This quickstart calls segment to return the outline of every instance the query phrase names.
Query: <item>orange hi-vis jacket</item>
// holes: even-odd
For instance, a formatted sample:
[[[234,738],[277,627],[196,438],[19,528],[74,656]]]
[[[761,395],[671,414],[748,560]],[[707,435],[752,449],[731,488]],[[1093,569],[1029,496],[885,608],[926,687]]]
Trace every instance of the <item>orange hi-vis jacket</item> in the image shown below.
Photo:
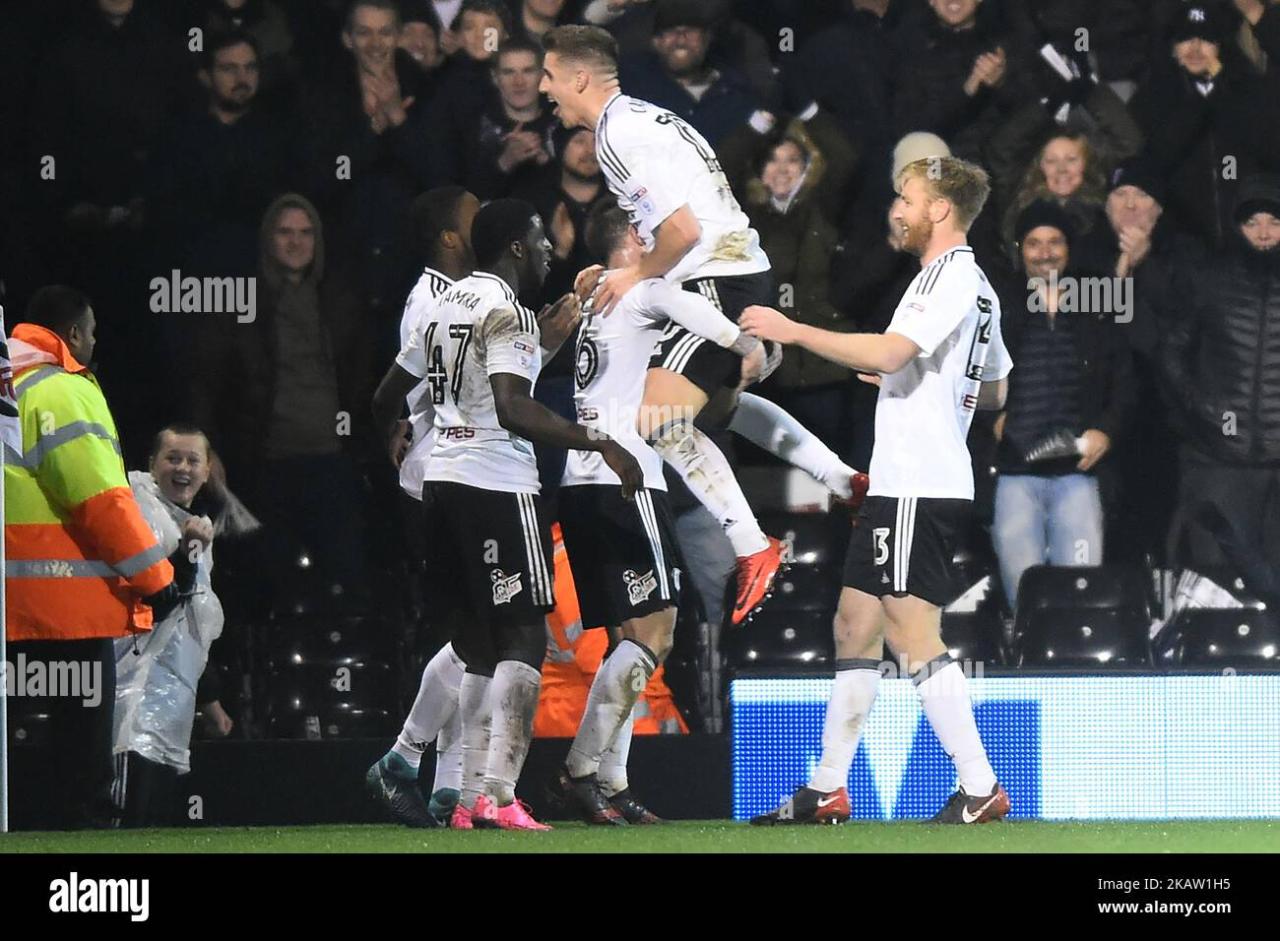
[[[558,523],[553,528],[554,552],[554,588],[557,606],[546,618],[548,641],[547,655],[543,665],[540,698],[534,722],[534,737],[575,737],[584,712],[591,684],[608,649],[607,630],[584,630],[572,576]],[[684,734],[689,731],[663,679],[663,670],[660,666],[639,698],[635,708],[634,734]]]
[[[96,380],[54,332],[28,323],[15,326],[9,344],[22,438],[22,455],[5,446],[6,633],[9,641],[113,638],[152,628],[152,611],[140,598],[162,590],[173,580],[173,569],[137,506],[127,481],[115,424]]]

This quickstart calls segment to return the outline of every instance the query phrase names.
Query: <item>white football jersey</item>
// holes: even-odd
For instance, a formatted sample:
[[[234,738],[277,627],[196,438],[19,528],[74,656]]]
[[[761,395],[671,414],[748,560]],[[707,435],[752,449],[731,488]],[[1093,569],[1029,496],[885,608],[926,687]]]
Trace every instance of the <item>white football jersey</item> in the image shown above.
[[[532,443],[505,430],[498,421],[489,376],[502,373],[517,375],[534,383],[543,362],[535,314],[521,305],[510,287],[500,277],[477,271],[454,284],[438,298],[428,322],[410,334],[408,344],[396,358],[401,367],[426,381],[434,413],[434,444],[424,466],[423,480],[449,481],[483,489],[522,493],[538,493],[539,481]]]
[[[412,446],[401,463],[399,478],[402,489],[416,499],[420,499],[425,462],[433,443],[433,408],[429,395],[429,384],[424,380],[416,385],[406,397],[412,434]],[[400,325],[400,346],[403,351],[408,346],[411,334],[416,330],[422,332],[434,309],[436,299],[455,283],[451,279],[427,266],[407,298]]]
[[[609,189],[636,226],[649,249],[654,245],[654,230],[672,213],[687,204],[701,225],[701,239],[665,277],[671,282],[682,282],[693,278],[750,274],[769,270],[769,262],[759,243],[759,238],[736,199],[714,150],[696,130],[676,115],[653,104],[618,93],[607,103],[596,125],[596,155]]]
[[[578,333],[575,366],[575,404],[578,424],[597,429],[621,444],[641,463],[647,488],[666,491],[661,458],[641,437],[636,426],[651,354],[660,336],[674,322],[696,334],[687,341],[691,350],[704,341],[728,348],[738,337],[741,331],[701,294],[684,290],[664,279],[647,279],[632,287],[608,316],[586,315]],[[620,480],[598,453],[569,450],[562,484],[620,484]]]
[[[999,299],[967,245],[950,249],[922,269],[903,296],[886,331],[904,335],[920,346],[920,353],[898,372],[882,376],[875,419],[876,438],[869,470],[871,496],[974,499],[974,480],[966,438],[977,404],[980,382],[1006,378],[1013,365],[1001,335]]]

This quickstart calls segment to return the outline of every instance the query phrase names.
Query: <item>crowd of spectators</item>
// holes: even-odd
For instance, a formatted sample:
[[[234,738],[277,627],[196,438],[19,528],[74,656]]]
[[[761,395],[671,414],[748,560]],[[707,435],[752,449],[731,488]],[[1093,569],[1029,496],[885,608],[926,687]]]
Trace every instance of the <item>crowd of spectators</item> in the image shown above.
[[[359,597],[370,570],[386,570],[399,552],[395,477],[368,426],[371,389],[396,349],[401,307],[425,260],[408,212],[415,195],[459,183],[483,200],[519,195],[540,209],[556,258],[543,297],[523,299],[535,309],[562,293],[590,258],[582,238],[586,213],[604,196],[591,129],[564,129],[539,90],[542,33],[562,22],[596,22],[620,40],[623,90],[675,111],[711,141],[774,266],[781,306],[800,320],[839,330],[882,330],[915,266],[887,229],[894,147],[907,134],[982,164],[992,175],[993,197],[971,233],[980,264],[999,291],[1015,368],[1006,413],[976,424],[971,442],[1010,604],[1019,572],[1038,561],[1084,564],[1149,557],[1166,564],[1219,564],[1213,535],[1225,523],[1264,558],[1280,559],[1280,148],[1280,3],[1270,0],[263,0],[23,0],[0,12],[0,276],[10,325],[40,284],[74,284],[92,299],[101,326],[95,370],[112,405],[128,466],[141,468],[152,433],[168,421],[194,421],[222,455],[229,482],[263,521],[273,558],[305,545],[326,573]],[[761,393],[784,404],[845,458],[864,468],[870,453],[875,390],[839,366],[791,353]],[[174,277],[257,279],[253,313],[156,311],[153,280]],[[538,397],[570,409],[571,357],[562,352],[545,370]],[[1065,278],[1123,278],[1100,308],[1067,296],[1058,283]],[[1065,433],[1075,451],[1045,449]]]

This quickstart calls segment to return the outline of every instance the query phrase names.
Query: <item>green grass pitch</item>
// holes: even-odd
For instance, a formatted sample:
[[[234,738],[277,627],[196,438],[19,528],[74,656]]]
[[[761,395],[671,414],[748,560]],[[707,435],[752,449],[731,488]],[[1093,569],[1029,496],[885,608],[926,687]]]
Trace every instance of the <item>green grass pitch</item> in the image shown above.
[[[57,833],[0,833],[0,853],[44,852],[49,853],[266,853],[277,852],[322,853],[586,852],[593,853],[848,853],[852,852],[991,853],[1111,853],[1277,852],[1280,848],[1280,820],[1207,820],[1201,821],[1096,823],[1007,822],[973,827],[935,827],[913,822],[854,822],[838,827],[797,826],[761,828],[725,821],[675,822],[656,827],[600,829],[572,823],[556,824],[553,832],[539,833],[421,831],[389,825],[223,828]]]

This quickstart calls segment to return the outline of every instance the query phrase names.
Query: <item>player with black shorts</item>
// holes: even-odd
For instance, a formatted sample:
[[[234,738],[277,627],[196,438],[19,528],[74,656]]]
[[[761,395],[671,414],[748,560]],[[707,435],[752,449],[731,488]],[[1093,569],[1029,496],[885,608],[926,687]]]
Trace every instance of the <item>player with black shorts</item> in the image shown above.
[[[605,272],[597,265],[578,276],[579,296],[594,292],[597,313],[606,317],[636,284],[657,277],[703,296],[733,324],[748,305],[772,303],[775,293],[769,262],[734,195],[714,150],[698,131],[670,111],[621,93],[617,72],[618,49],[613,37],[598,27],[570,25],[549,30],[543,41],[546,52],[541,90],[555,101],[559,118],[568,127],[590,127],[595,133],[597,158],[609,189],[635,225],[647,249],[633,264]],[[855,472],[782,408],[757,397],[744,406],[740,392],[760,375],[744,375],[743,358],[674,322],[659,340],[651,358],[639,418],[641,435],[680,475],[693,494],[720,522],[737,555],[737,589],[731,620],[739,625],[768,597],[781,562],[781,542],[763,533],[724,455],[694,422],[717,429],[725,424],[822,480],[842,500],[853,498]]]
[[[642,481],[641,469],[629,452],[615,441],[559,417],[530,397],[544,355],[538,322],[517,295],[540,288],[548,270],[550,246],[533,206],[518,200],[496,200],[479,211],[471,231],[477,269],[436,298],[429,322],[413,335],[400,364],[429,385],[435,439],[423,471],[423,502],[430,516],[434,582],[450,593],[441,603],[462,609],[465,626],[453,643],[467,667],[459,691],[463,747],[462,792],[450,824],[457,829],[485,826],[529,830],[545,829],[515,797],[514,789],[530,743],[545,650],[544,617],[554,606],[549,524],[542,506],[532,442],[599,453],[621,479],[620,489],[629,495]],[[571,296],[561,303],[577,307]]]
[[[633,704],[672,646],[682,569],[660,456],[640,436],[637,427],[651,352],[673,323],[737,360],[753,351],[763,355],[759,340],[745,335],[706,298],[657,277],[636,284],[607,317],[596,313],[589,303],[577,339],[575,366],[575,402],[578,421],[621,442],[641,463],[645,473],[644,487],[631,502],[620,499],[616,475],[593,453],[570,454],[559,493],[559,517],[577,591],[583,629],[609,628],[613,649],[593,681],[584,717],[555,786],[564,802],[592,824],[659,822],[630,794],[625,777],[605,781],[598,778],[602,752],[630,739]],[[586,241],[593,254],[615,267],[633,263],[645,249],[626,212],[610,200],[597,204],[586,223]]]
[[[1001,408],[1012,363],[1001,339],[999,301],[967,243],[966,232],[990,193],[984,170],[955,157],[933,157],[907,164],[896,181],[899,196],[891,216],[906,249],[921,257],[922,269],[904,295],[884,335],[834,333],[794,323],[775,310],[755,307],[745,312],[741,325],[755,336],[798,345],[818,355],[880,377],[870,489],[851,540],[835,624],[836,674],[824,724],[822,757],[809,782],[771,812],[752,820],[758,824],[840,822],[851,815],[846,784],[861,732],[876,697],[886,641],[897,658],[906,661],[931,726],[956,767],[960,786],[933,821],[966,825],[1001,819],[1010,811],[1010,799],[997,780],[976,727],[964,673],[949,655],[940,635],[941,609],[955,598],[950,561],[971,514],[974,484],[966,438],[975,408]]]

